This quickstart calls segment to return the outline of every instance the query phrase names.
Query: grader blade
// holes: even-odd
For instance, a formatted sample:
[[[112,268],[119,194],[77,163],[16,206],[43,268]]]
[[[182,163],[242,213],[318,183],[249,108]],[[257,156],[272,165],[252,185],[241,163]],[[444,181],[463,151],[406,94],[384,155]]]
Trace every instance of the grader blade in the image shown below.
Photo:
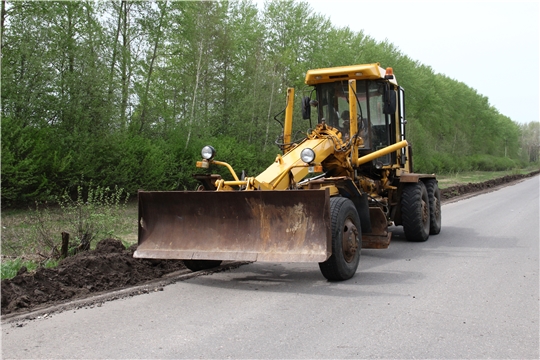
[[[167,192],[139,192],[139,214],[138,247],[133,256],[139,258],[174,259],[259,261],[276,262],[322,262],[328,259],[331,254],[331,231],[329,207],[329,192],[322,190],[289,190],[285,191],[228,191],[224,192],[206,191],[184,192],[177,191]]]

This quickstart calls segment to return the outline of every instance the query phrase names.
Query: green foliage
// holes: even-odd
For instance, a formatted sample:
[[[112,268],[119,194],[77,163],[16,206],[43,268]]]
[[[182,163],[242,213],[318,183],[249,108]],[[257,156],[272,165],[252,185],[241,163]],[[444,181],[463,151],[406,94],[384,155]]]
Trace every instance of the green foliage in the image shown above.
[[[13,220],[13,216],[4,217],[2,225],[2,236],[3,254],[16,257],[29,253],[38,255],[42,258],[48,260],[59,260],[63,255],[61,251],[63,233],[69,234],[69,255],[90,249],[94,240],[112,237],[119,238],[119,232],[122,222],[122,215],[125,211],[129,195],[123,189],[116,186],[112,189],[100,186],[94,186],[91,181],[86,186],[81,178],[80,183],[71,192],[69,188],[55,200],[59,207],[51,207],[46,203],[36,205],[30,216],[25,216],[17,221]]]
[[[115,180],[125,186],[130,193],[136,193],[138,189],[151,190],[170,189],[172,167],[174,163],[172,159],[172,155],[168,151],[168,145],[161,139],[154,140],[138,135],[128,136],[123,138],[118,149],[118,153],[119,157],[110,165],[115,169],[109,173],[114,176],[114,180],[111,176],[111,181]]]
[[[501,171],[525,167],[524,163],[516,159],[507,158],[484,154],[479,154],[468,156],[455,157],[448,154],[434,152],[429,156],[415,157],[415,171],[422,173],[450,174],[455,172],[480,171]]]
[[[430,67],[408,57],[388,41],[378,42],[363,33],[334,25],[323,15],[314,13],[308,2],[293,0],[267,2],[261,11],[251,0],[234,1],[104,2],[51,2],[21,1],[6,3],[6,17],[2,31],[1,95],[2,141],[2,207],[7,208],[60,199],[64,189],[78,187],[81,175],[95,186],[104,189],[114,183],[134,195],[139,189],[152,190],[194,189],[193,175],[202,145],[211,144],[216,148],[220,160],[228,162],[239,172],[255,175],[271,164],[279,150],[273,143],[282,130],[273,117],[285,108],[286,87],[295,86],[297,101],[308,92],[303,83],[305,72],[311,68],[378,62],[384,67],[392,66],[400,85],[406,89],[408,139],[413,145],[415,169],[422,172],[452,172],[479,169],[512,168],[526,162],[539,162],[538,126],[521,127],[492,107],[487,99],[463,83],[434,72]],[[294,123],[294,131],[305,131],[309,125],[301,120]],[[228,178],[228,171],[213,169]],[[295,106],[295,120],[300,117]]]
[[[472,165],[472,170],[489,171],[498,171],[509,170],[521,165],[515,160],[508,158],[495,157],[490,155],[476,155],[469,158]]]
[[[29,270],[27,271],[32,271],[36,269],[37,265],[35,262],[27,260],[23,260],[19,258],[12,260],[6,259],[2,259],[1,265],[0,270],[1,268],[1,274],[0,279],[8,279],[12,278],[16,276],[18,271],[24,266]]]
[[[58,265],[58,261],[54,260],[48,260],[42,263],[41,264],[35,261],[29,260],[24,260],[20,258],[17,258],[12,260],[8,259],[2,259],[0,266],[0,280],[10,279],[16,276],[19,271],[24,267],[30,272],[36,270],[40,266],[47,268],[53,268]]]
[[[119,213],[124,210],[130,193],[125,193],[124,189],[115,186],[114,191],[107,187],[95,186],[90,182],[89,186],[78,185],[76,188],[76,195],[73,199],[66,191],[57,201],[60,206],[63,218],[69,227],[67,232],[75,237],[70,247],[74,252],[89,250],[93,240],[111,237],[115,236],[115,224]],[[58,248],[52,244],[56,254]]]
[[[260,147],[252,144],[243,144],[241,147],[233,137],[220,137],[218,138],[209,139],[209,143],[216,149],[216,159],[222,159],[230,164],[237,173],[237,176],[240,177],[242,170],[245,172],[246,176],[255,176],[271,165],[277,153],[274,148],[268,151],[261,151]],[[224,179],[230,180],[234,179],[228,170],[221,166],[214,166],[209,171],[213,173],[221,174]]]
[[[36,129],[24,128],[13,118],[4,116],[2,119],[2,137],[1,146],[2,150],[1,154],[2,172],[1,182],[2,192],[2,201],[3,205],[11,206],[22,200],[35,194],[40,185],[38,176],[40,165],[38,160],[40,155],[36,153],[36,141],[40,134]]]
[[[520,130],[521,141],[520,144],[521,145],[520,152],[520,157],[523,161],[531,163],[539,164],[540,160],[540,122],[532,122],[530,123],[521,125]]]

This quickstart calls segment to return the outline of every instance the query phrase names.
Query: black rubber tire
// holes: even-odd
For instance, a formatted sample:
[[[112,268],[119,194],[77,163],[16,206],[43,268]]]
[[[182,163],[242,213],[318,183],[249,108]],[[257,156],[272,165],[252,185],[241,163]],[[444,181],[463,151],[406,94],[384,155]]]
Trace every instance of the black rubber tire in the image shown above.
[[[429,199],[427,189],[423,182],[419,181],[420,182],[407,184],[403,188],[401,199],[401,203],[402,223],[406,239],[409,241],[418,242],[426,241],[429,237],[430,231],[430,222]]]
[[[441,212],[441,204],[440,197],[441,199],[440,191],[438,187],[438,183],[436,179],[430,179],[424,182],[428,193],[429,202],[430,218],[430,235],[436,235],[440,233],[441,229],[441,221],[442,217]]]
[[[184,264],[189,270],[196,271],[204,270],[214,268],[220,266],[222,262],[221,260],[183,260]]]
[[[341,197],[332,197],[330,200],[330,206],[332,242],[332,255],[324,262],[318,264],[324,277],[330,281],[342,281],[352,278],[356,272],[359,264],[362,240],[361,239],[361,232],[360,219],[355,206],[351,200]]]

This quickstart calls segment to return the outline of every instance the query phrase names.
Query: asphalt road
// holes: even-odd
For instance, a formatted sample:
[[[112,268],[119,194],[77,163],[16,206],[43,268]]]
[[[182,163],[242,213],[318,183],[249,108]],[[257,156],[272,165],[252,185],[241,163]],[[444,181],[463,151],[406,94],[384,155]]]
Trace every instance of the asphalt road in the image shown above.
[[[49,317],[20,323],[2,324],[2,358],[254,358],[426,358],[479,359],[490,358],[539,359],[539,180],[538,176],[506,188],[443,206],[443,230],[424,243],[409,243],[403,240],[403,232],[397,227],[391,247],[386,250],[363,250],[360,267],[354,279],[338,283],[327,282],[321,275],[317,264],[290,264],[256,263],[225,272],[194,278],[167,286],[161,291],[104,303],[101,307],[66,311]]]

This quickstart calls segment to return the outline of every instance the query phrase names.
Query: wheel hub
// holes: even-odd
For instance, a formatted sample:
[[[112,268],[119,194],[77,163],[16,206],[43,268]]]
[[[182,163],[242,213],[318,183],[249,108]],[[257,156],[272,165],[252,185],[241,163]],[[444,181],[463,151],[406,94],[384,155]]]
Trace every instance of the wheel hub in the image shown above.
[[[343,254],[345,261],[349,263],[352,262],[358,249],[359,245],[358,235],[358,231],[356,227],[353,222],[349,219],[347,219],[344,224],[343,233],[342,244]]]

